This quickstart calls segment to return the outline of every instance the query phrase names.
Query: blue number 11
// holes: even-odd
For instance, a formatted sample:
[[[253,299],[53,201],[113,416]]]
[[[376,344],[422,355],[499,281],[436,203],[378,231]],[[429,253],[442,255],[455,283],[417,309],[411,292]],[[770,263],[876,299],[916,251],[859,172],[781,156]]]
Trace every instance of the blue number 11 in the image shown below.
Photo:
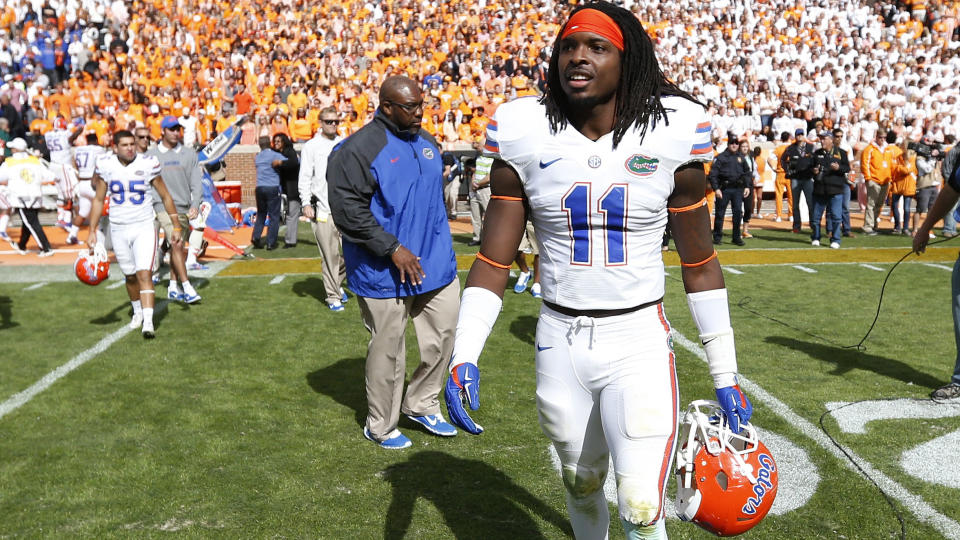
[[[627,256],[626,245],[626,232],[627,184],[613,184],[599,199],[597,205],[597,213],[602,214],[603,224],[602,228],[606,266],[626,265]],[[571,254],[571,265],[592,265],[592,209],[589,183],[575,183],[562,199],[562,208],[567,215],[570,236],[572,245]]]

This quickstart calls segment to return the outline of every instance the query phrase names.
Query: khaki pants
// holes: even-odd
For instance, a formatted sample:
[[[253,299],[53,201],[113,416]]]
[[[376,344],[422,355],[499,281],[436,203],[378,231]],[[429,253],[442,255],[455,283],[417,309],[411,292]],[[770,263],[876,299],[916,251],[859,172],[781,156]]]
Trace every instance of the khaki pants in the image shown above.
[[[867,179],[866,184],[867,197],[866,208],[864,214],[864,220],[863,231],[868,234],[876,229],[879,215],[885,201],[889,184],[882,185]]]
[[[459,308],[459,279],[454,279],[450,284],[439,289],[415,296],[383,299],[357,296],[363,321],[371,336],[368,346],[365,371],[368,408],[366,426],[374,439],[380,442],[397,427],[400,412],[413,416],[432,415],[440,412],[438,395],[443,385],[452,351]],[[407,321],[412,316],[420,353],[420,363],[410,379],[405,397],[403,391],[406,367],[405,333]]]
[[[345,278],[346,271],[344,261],[340,251],[340,235],[334,224],[332,217],[328,217],[326,222],[312,220],[311,225],[322,259],[322,278],[326,295],[327,305],[341,302],[340,285]]]
[[[490,201],[491,191],[489,187],[485,187],[475,191],[471,194],[469,202],[471,213],[471,221],[473,229],[473,241],[479,241],[481,237],[483,215],[485,215]]]

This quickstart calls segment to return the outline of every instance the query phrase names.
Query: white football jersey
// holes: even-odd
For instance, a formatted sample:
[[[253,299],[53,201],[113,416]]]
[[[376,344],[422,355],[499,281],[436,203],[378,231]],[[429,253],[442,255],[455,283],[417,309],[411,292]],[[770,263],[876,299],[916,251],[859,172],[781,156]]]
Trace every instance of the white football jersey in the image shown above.
[[[541,287],[545,301],[573,309],[614,309],[627,308],[657,300],[664,295],[664,272],[661,247],[667,216],[667,200],[674,188],[674,173],[679,166],[694,161],[708,162],[712,157],[711,124],[702,106],[681,97],[663,98],[669,122],[659,121],[641,140],[638,131],[630,129],[614,150],[611,132],[594,142],[569,125],[557,133],[551,133],[544,106],[531,96],[500,105],[487,129],[486,154],[504,161],[517,171],[528,199],[540,249]]]
[[[96,174],[106,183],[110,206],[110,225],[127,225],[137,223],[153,222],[154,217],[153,200],[151,186],[153,179],[160,175],[161,167],[159,160],[155,157],[144,154],[138,154],[132,163],[124,166],[115,154],[102,154],[96,161]]]
[[[50,163],[69,165],[73,166],[72,146],[69,139],[71,132],[67,130],[55,129],[44,134],[45,141],[50,153]]]
[[[99,156],[107,151],[99,145],[87,145],[74,148],[74,158],[79,179],[82,180],[88,180],[92,178],[96,168],[96,161]]]

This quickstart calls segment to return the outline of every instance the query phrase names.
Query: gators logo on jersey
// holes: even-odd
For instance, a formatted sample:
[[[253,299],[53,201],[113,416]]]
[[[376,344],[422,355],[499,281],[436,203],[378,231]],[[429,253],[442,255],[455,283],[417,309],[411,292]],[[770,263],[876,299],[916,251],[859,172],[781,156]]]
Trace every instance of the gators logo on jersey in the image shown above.
[[[658,169],[659,160],[640,154],[633,154],[625,163],[625,167],[630,173],[640,177],[646,177],[652,175]]]

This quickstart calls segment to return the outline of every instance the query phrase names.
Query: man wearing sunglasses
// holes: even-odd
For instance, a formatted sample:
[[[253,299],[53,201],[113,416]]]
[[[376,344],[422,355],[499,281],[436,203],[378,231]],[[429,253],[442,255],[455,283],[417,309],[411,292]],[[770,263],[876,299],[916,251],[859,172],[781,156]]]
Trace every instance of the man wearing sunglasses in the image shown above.
[[[322,278],[326,294],[326,303],[331,311],[340,312],[344,311],[343,302],[347,301],[341,285],[345,277],[345,269],[340,252],[340,236],[330,215],[326,174],[329,154],[342,139],[338,134],[339,116],[335,108],[329,105],[320,112],[320,130],[304,144],[301,153],[301,163],[298,180],[298,189],[301,201],[306,203],[303,208],[303,215],[309,219],[322,259]]]
[[[442,417],[438,398],[452,350],[459,300],[459,286],[454,252],[444,204],[441,151],[433,137],[420,129],[423,112],[423,96],[419,84],[404,76],[392,76],[385,79],[379,93],[380,104],[372,120],[334,149],[328,163],[327,176],[332,217],[343,236],[343,247],[349,286],[356,293],[364,324],[371,334],[365,366],[368,413],[363,432],[366,438],[388,449],[407,448],[413,442],[397,429],[401,412],[434,435],[454,436],[458,431]],[[420,361],[404,396],[405,352],[404,336],[407,320],[412,316],[420,349]]]

